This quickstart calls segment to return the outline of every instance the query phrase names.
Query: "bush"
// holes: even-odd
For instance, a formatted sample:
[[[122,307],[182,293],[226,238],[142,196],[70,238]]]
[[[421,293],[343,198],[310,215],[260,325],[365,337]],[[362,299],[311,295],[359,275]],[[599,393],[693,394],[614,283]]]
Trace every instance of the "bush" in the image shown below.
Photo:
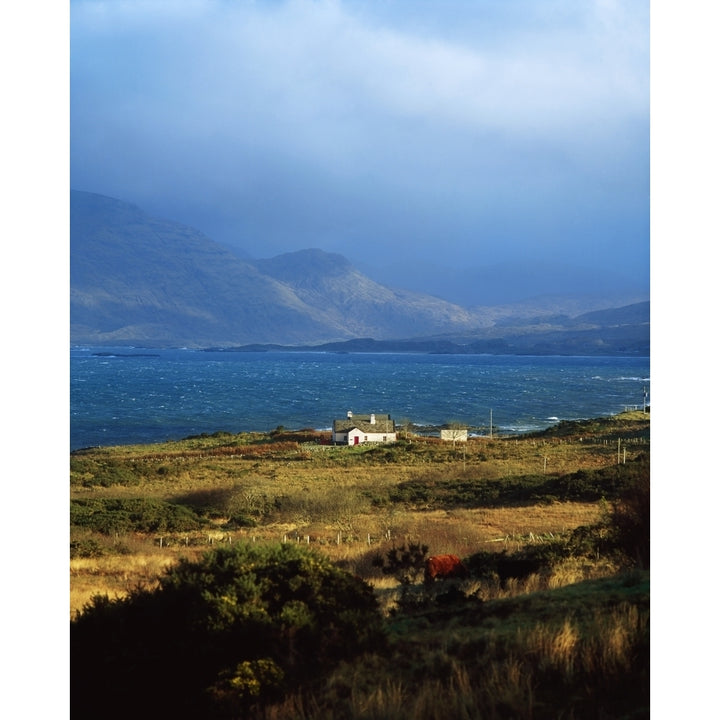
[[[139,484],[142,477],[140,470],[132,463],[117,461],[100,461],[77,453],[70,456],[70,468],[71,485],[80,485],[86,487],[100,486],[105,487],[116,485],[134,486]]]
[[[494,553],[486,551],[481,551],[470,556],[465,562],[471,575],[477,578],[489,581],[497,580],[503,588],[507,586],[507,581],[511,579],[524,579],[531,575],[551,566],[553,559],[552,555],[548,548],[542,548],[529,546],[515,553]]]
[[[428,545],[416,543],[408,543],[399,547],[393,547],[386,552],[385,558],[378,554],[372,564],[380,568],[384,574],[393,576],[404,586],[415,583],[424,571],[429,549]]]
[[[603,499],[618,499],[638,482],[649,466],[647,458],[639,457],[639,461],[592,470],[583,470],[560,476],[531,474],[512,476],[496,479],[488,479],[467,477],[455,478],[444,475],[431,475],[402,482],[383,491],[374,490],[372,494],[366,493],[374,505],[379,507],[392,503],[400,503],[413,508],[442,508],[506,507],[560,501],[572,501],[591,502]]]
[[[184,532],[201,528],[203,523],[192,509],[181,505],[177,505],[158,500],[138,498],[132,499],[121,499],[104,498],[72,500],[70,506],[70,525],[109,534],[120,532]]]
[[[644,470],[637,478],[635,483],[629,487],[613,505],[610,522],[614,530],[614,535],[618,548],[623,552],[641,568],[649,568],[650,564],[650,479],[649,466],[645,466]]]
[[[71,540],[70,545],[70,558],[96,558],[101,557],[107,554],[107,549],[96,540],[92,538],[87,538],[80,540]]]
[[[598,523],[590,526],[580,526],[571,532],[565,546],[565,553],[569,556],[593,558],[599,556],[614,557],[620,560],[622,564],[648,570],[650,563],[650,480],[649,465],[646,459],[640,462],[622,475],[623,488],[617,490],[619,496],[611,502],[609,513]]]
[[[312,689],[338,662],[383,645],[382,620],[372,590],[364,581],[334,567],[328,559],[296,545],[257,546],[240,544],[206,553],[197,563],[185,560],[165,574],[156,590],[135,589],[127,598],[114,600],[98,595],[71,624],[72,708],[74,718],[137,716],[139,708],[146,717],[241,717],[251,706],[275,700],[281,693],[301,687]]]
[[[258,523],[255,519],[245,514],[239,513],[241,514],[235,514],[225,523],[224,528],[230,530],[247,527],[257,527]]]

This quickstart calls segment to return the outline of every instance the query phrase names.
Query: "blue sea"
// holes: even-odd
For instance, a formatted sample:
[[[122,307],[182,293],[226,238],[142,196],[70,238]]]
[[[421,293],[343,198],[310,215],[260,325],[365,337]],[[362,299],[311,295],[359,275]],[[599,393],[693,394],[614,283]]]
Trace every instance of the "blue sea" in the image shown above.
[[[71,350],[70,367],[71,449],[175,440],[200,433],[266,431],[279,427],[329,429],[334,418],[344,417],[348,412],[390,414],[394,420],[428,426],[461,421],[485,435],[492,417],[493,433],[510,434],[544,429],[561,420],[607,416],[631,408],[642,408],[650,389],[650,359],[646,357],[592,357],[266,352],[232,352],[180,349],[164,350],[76,347]]]

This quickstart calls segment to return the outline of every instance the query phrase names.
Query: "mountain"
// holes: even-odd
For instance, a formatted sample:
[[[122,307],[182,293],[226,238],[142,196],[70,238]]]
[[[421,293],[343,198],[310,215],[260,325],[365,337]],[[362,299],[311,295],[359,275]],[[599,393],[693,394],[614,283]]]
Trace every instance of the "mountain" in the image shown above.
[[[260,271],[292,288],[298,298],[309,306],[322,310],[355,337],[395,338],[426,334],[429,327],[443,332],[451,327],[468,330],[477,327],[482,321],[479,316],[459,306],[428,295],[389,288],[375,282],[355,269],[343,256],[310,249],[282,255],[272,259],[256,261],[255,265]]]
[[[385,338],[447,330],[468,330],[477,325],[475,317],[463,308],[430,296],[391,290],[358,273],[343,257],[310,250],[252,264],[194,229],[174,222],[151,217],[134,205],[92,193],[71,190],[71,343],[76,344],[130,344],[152,346],[179,346],[231,345],[247,343],[311,343],[348,339],[359,335]]]
[[[255,261],[219,244],[196,229],[168,220],[151,217],[138,207],[119,200],[87,192],[71,191],[70,203],[71,297],[71,344],[128,345],[151,347],[282,347],[348,350],[560,354],[647,354],[649,350],[649,302],[618,308],[605,301],[574,296],[545,297],[514,304],[466,308],[431,295],[388,287],[367,277],[342,256],[313,248]]]

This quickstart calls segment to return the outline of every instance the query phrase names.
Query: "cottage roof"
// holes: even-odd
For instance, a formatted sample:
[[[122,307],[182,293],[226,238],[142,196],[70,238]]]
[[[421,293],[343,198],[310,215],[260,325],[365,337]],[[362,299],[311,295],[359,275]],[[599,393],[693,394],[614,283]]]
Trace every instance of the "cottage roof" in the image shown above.
[[[348,432],[355,428],[366,433],[391,433],[395,432],[395,424],[390,415],[374,414],[375,422],[371,424],[371,415],[366,415],[354,414],[350,417],[333,420],[333,432]]]

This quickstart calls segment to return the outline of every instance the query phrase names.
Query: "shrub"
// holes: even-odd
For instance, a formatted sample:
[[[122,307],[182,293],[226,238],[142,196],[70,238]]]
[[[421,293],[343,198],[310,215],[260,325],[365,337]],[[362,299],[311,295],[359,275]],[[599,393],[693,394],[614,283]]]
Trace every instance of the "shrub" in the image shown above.
[[[372,563],[382,569],[383,574],[392,575],[403,585],[409,585],[415,583],[424,570],[429,546],[416,543],[408,543],[399,547],[393,547],[386,552],[385,559],[379,554]]]
[[[248,515],[244,514],[235,514],[224,525],[225,529],[231,530],[246,527],[257,527],[258,525],[256,520]]]
[[[287,544],[264,546],[240,544],[206,553],[200,561],[183,560],[163,576],[156,590],[137,589],[124,599],[111,600],[98,595],[71,624],[72,706],[73,717],[135,717],[140,707],[147,717],[239,717],[252,705],[265,703],[302,684],[311,689],[340,661],[383,645],[382,621],[372,589],[362,580],[334,567],[327,558],[299,546]]]
[[[79,540],[71,540],[70,545],[70,558],[97,558],[107,554],[107,549],[96,540],[92,538],[87,538]]]
[[[72,455],[70,461],[70,469],[71,485],[81,485],[85,487],[99,486],[108,487],[115,485],[125,485],[129,486],[138,485],[142,477],[142,473],[131,463],[104,461],[100,461],[81,455]]]
[[[70,517],[71,525],[97,531],[106,534],[131,531],[142,532],[182,532],[202,528],[202,521],[191,508],[158,500],[142,498],[122,499],[103,498],[101,499],[84,499],[72,500],[70,506]]]
[[[401,503],[413,508],[462,507],[466,508],[514,506],[559,501],[572,501],[593,502],[603,498],[617,499],[635,485],[648,467],[647,459],[641,458],[636,462],[611,466],[594,470],[582,470],[557,477],[548,475],[528,474],[495,479],[487,479],[467,477],[456,478],[433,474],[399,483],[387,489],[386,493],[376,490],[369,496],[374,506],[382,506],[388,503]]]
[[[465,562],[472,576],[489,581],[499,581],[501,587],[506,587],[507,580],[514,579],[525,579],[530,575],[538,572],[544,567],[549,567],[551,560],[538,552],[531,546],[515,553],[493,553],[485,551],[481,551],[470,556]]]
[[[650,562],[650,481],[649,466],[645,465],[644,471],[639,474],[635,483],[629,487],[613,505],[610,520],[618,548],[634,561],[640,568],[649,568]]]

